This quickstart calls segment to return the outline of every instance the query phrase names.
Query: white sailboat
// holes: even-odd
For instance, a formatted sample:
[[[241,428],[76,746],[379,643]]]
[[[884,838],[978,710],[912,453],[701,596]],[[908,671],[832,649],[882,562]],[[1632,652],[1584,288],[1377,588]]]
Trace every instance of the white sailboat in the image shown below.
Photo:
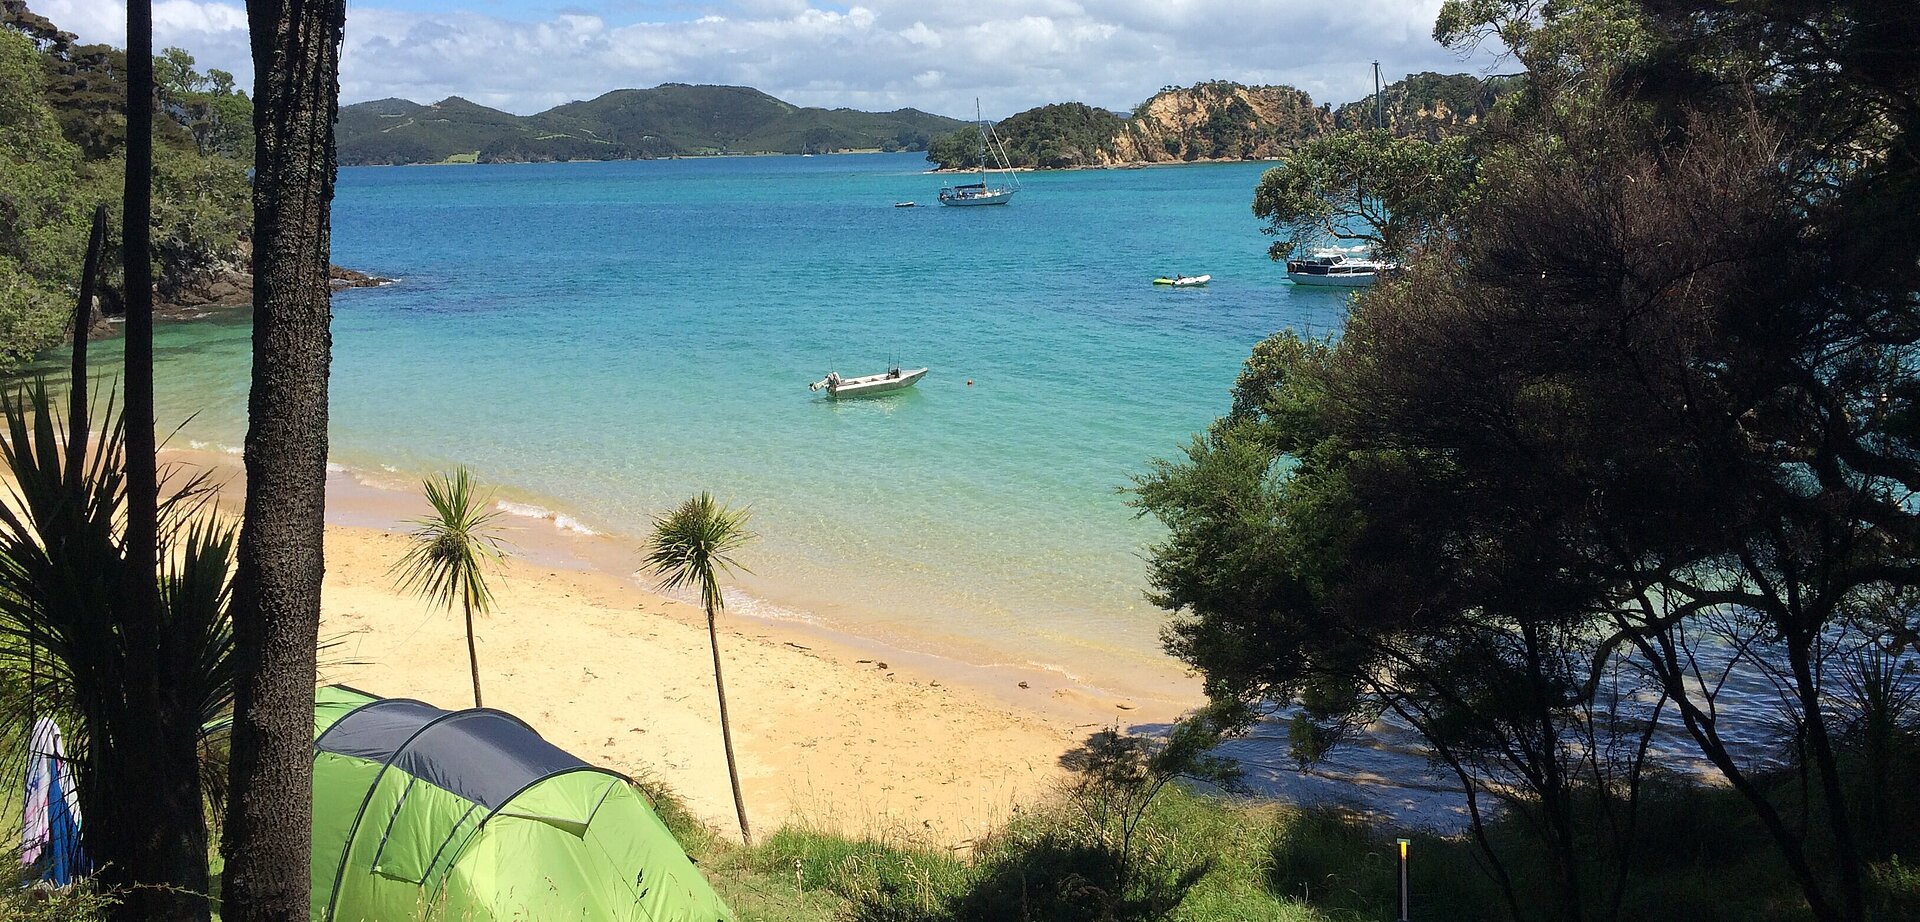
[[[945,206],[967,207],[1007,204],[1019,189],[1018,181],[1013,176],[1004,144],[998,137],[993,128],[980,115],[979,99],[976,99],[976,119],[981,127],[982,148],[979,167],[975,170],[976,182],[943,187],[938,194],[938,201]],[[997,160],[1000,167],[990,170],[1001,175],[999,184],[989,184],[987,177],[990,158]]]

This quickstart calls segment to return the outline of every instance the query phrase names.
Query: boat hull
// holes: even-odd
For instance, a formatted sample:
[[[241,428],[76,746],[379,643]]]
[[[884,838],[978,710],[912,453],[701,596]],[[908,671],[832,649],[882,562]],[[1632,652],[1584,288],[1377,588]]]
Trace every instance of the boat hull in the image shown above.
[[[827,389],[827,396],[831,399],[846,399],[876,396],[892,393],[912,387],[929,372],[927,367],[914,370],[904,371],[896,378],[889,378],[884,375],[875,375],[843,380],[838,385]]]
[[[1210,281],[1210,274],[1196,277],[1157,278],[1153,281],[1154,285],[1176,287],[1201,287],[1207,285]]]
[[[1000,205],[1004,205],[1009,203],[1014,194],[1014,190],[1001,190],[978,195],[964,196],[942,196],[939,201],[941,205],[953,207],[970,207]]]
[[[1297,285],[1311,286],[1355,288],[1372,286],[1377,278],[1377,273],[1360,273],[1340,275],[1289,272],[1287,277]]]

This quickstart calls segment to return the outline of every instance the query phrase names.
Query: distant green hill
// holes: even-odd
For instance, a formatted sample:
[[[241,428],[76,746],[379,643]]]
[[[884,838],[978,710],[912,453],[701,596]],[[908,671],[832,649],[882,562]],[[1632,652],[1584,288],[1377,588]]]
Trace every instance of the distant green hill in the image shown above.
[[[667,84],[650,89],[615,90],[592,100],[572,102],[531,116],[517,116],[454,97],[426,106],[395,98],[343,106],[337,132],[340,160],[344,165],[436,163],[461,155],[476,155],[481,162],[636,159],[691,154],[754,153],[820,153],[851,149],[924,150],[932,137],[952,131],[966,123],[912,109],[880,113],[798,107],[749,87]]]
[[[342,164],[398,164],[441,161],[454,154],[478,151],[501,135],[523,130],[518,116],[476,104],[456,96],[427,106],[400,99],[388,99],[342,107],[336,132]]]

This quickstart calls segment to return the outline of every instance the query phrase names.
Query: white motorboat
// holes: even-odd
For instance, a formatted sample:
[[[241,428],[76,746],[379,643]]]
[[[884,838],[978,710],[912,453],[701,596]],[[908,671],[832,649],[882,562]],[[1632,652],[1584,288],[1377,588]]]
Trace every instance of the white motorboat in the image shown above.
[[[831,399],[879,395],[911,387],[927,374],[928,368],[905,370],[895,367],[883,373],[843,379],[837,372],[831,372],[822,380],[808,385],[811,391],[825,390]]]
[[[1169,277],[1161,277],[1153,280],[1154,285],[1178,287],[1195,287],[1208,285],[1211,275],[1187,276],[1181,274]]]
[[[1299,285],[1342,287],[1364,287],[1372,285],[1380,275],[1398,268],[1393,264],[1364,258],[1365,247],[1342,248],[1327,247],[1315,249],[1305,258],[1287,260],[1287,273],[1290,280]]]

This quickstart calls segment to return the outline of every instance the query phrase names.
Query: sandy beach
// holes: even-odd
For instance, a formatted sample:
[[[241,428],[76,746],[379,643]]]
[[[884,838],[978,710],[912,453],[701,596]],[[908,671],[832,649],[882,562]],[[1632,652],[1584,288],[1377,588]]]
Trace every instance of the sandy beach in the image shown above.
[[[793,822],[960,848],[1050,792],[1062,777],[1059,757],[1098,729],[1169,720],[1180,710],[1167,702],[1125,700],[1062,685],[1049,673],[980,669],[864,642],[819,628],[724,613],[719,633],[735,742],[750,819],[759,835]],[[631,541],[570,535],[548,520],[506,518],[501,525],[513,554],[494,575],[496,611],[476,624],[484,704],[524,718],[551,741],[593,763],[668,783],[699,816],[725,832],[735,829],[703,613],[693,605],[648,591],[631,574],[638,557]],[[413,494],[367,486],[343,471],[330,476],[320,680],[343,683],[383,696],[417,698],[446,708],[468,707],[472,697],[461,617],[395,590],[390,568],[406,552],[405,520],[422,510]],[[239,508],[240,470],[234,457],[202,452],[167,452],[167,461],[213,472],[225,485],[222,508]]]

